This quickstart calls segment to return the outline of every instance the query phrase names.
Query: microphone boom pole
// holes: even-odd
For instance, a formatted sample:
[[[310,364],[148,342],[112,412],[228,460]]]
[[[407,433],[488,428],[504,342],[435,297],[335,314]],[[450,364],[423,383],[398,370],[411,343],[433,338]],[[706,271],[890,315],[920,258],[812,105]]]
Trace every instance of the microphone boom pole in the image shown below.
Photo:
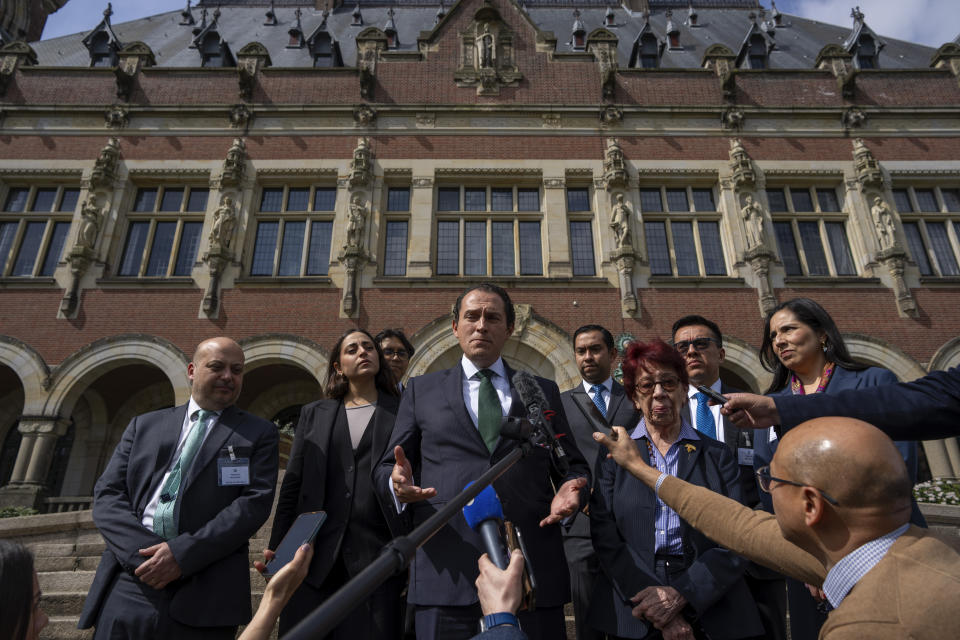
[[[400,572],[409,565],[417,549],[423,545],[468,503],[528,453],[533,445],[528,441],[524,441],[494,465],[427,520],[407,535],[396,538],[386,545],[377,559],[343,586],[284,636],[284,640],[308,640],[319,637],[325,637],[360,602],[366,598],[389,577]]]

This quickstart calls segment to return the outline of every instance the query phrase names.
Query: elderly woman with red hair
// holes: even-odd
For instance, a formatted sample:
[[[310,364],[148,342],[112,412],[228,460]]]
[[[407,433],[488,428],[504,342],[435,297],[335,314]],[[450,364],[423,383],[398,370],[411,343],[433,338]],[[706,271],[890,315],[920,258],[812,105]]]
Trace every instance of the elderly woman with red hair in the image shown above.
[[[757,610],[742,576],[747,561],[721,548],[679,519],[652,491],[606,456],[603,448],[597,460],[595,485],[590,504],[591,533],[602,571],[594,589],[588,622],[609,639],[740,638],[760,637],[764,634]],[[688,374],[682,357],[666,343],[659,340],[630,344],[622,364],[625,390],[643,416],[638,425],[623,425],[651,466],[740,501],[739,465],[725,445],[698,432],[682,418],[682,408],[687,399]]]

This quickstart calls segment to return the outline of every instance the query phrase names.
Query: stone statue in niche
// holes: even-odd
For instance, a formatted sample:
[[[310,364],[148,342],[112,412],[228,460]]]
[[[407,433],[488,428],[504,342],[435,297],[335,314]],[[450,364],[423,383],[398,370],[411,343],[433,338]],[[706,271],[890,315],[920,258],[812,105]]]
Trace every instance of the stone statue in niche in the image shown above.
[[[363,196],[355,193],[350,204],[350,210],[348,219],[346,247],[362,248],[363,244],[363,234],[367,211]]]
[[[216,250],[229,250],[237,220],[234,204],[234,198],[230,195],[226,195],[222,198],[220,206],[215,210],[213,225],[209,237],[211,252],[216,252]]]
[[[745,194],[743,201],[743,206],[741,209],[741,215],[745,224],[747,239],[747,248],[751,249],[762,245],[764,241],[764,226],[763,209],[759,202],[755,202],[753,194]]]
[[[895,228],[892,213],[889,207],[880,196],[874,198],[871,212],[879,239],[881,250],[893,247],[896,243]]]
[[[103,214],[101,210],[97,205],[97,197],[91,194],[81,208],[81,213],[82,219],[76,242],[76,246],[81,249],[85,250],[94,251],[102,221]]]
[[[609,226],[613,229],[615,236],[617,249],[632,246],[630,227],[629,223],[631,214],[629,206],[625,203],[623,194],[617,194],[615,203],[611,211],[611,221]]]
[[[484,24],[482,33],[477,39],[478,67],[482,69],[495,67],[496,50],[494,37],[490,30],[489,24]]]

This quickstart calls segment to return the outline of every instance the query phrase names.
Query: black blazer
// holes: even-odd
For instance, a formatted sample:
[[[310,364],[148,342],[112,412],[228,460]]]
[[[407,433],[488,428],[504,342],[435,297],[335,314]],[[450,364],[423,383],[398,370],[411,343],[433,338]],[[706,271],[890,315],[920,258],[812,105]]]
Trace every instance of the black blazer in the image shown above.
[[[754,429],[740,429],[733,424],[726,415],[721,414],[724,437],[723,441],[730,449],[740,468],[740,477],[741,491],[744,504],[753,508],[759,507],[761,501],[752,463],[743,465],[739,464],[740,449],[746,449],[752,452],[754,448]],[[696,426],[695,420],[690,409],[690,403],[685,403],[681,414],[691,425]],[[741,393],[741,390],[729,386],[721,381],[721,394]]]
[[[590,505],[591,533],[602,571],[595,584],[588,621],[592,627],[609,634],[632,638],[644,638],[653,627],[631,615],[632,605],[627,600],[646,587],[663,584],[654,573],[656,498],[654,492],[606,456],[605,448],[598,456],[596,482]],[[754,602],[742,577],[748,561],[720,547],[681,520],[683,551],[688,567],[683,577],[672,584],[688,601],[710,638],[717,640],[763,635],[763,629]],[[677,477],[740,501],[741,497],[737,464],[729,450],[723,443],[707,438],[696,440],[681,440]],[[647,440],[643,438],[635,442],[644,459],[648,461]]]
[[[399,404],[399,397],[380,393],[372,419],[372,445],[370,468],[355,469],[353,452],[348,435],[339,446],[333,434],[335,428],[348,429],[343,401],[325,398],[304,406],[301,412],[286,472],[281,485],[269,547],[275,550],[299,513],[326,510],[328,516],[315,541],[315,551],[306,581],[315,587],[320,587],[341,550],[351,513],[352,502],[349,492],[353,491],[355,473],[364,473],[373,482],[373,472],[386,450]],[[375,559],[390,536],[375,545],[352,549],[353,553],[345,557],[348,571],[354,575]],[[392,536],[404,534],[406,518],[399,516],[392,502],[387,505],[380,503],[380,510]],[[331,464],[344,471],[343,475],[328,474],[327,466]],[[372,496],[355,496],[353,500],[368,499]],[[372,498],[380,502],[381,495],[375,492]]]
[[[393,447],[400,445],[413,466],[418,486],[437,488],[438,495],[426,501],[408,505],[414,526],[422,523],[498,460],[517,447],[516,442],[500,439],[492,455],[470,417],[463,399],[463,368],[459,362],[453,368],[410,379],[404,392],[390,444],[377,471],[375,487],[385,493],[385,501],[394,501],[388,480],[394,464]],[[564,476],[554,473],[547,450],[536,448],[502,475],[493,485],[501,501],[506,519],[514,522],[523,533],[538,583],[537,603],[546,607],[560,606],[569,600],[569,578],[559,524],[540,529],[539,521],[548,515],[550,503],[554,495],[551,482],[557,486],[576,477],[589,477],[588,465],[571,437],[556,383],[537,377],[550,408],[556,411],[551,422],[570,460],[569,470]],[[477,559],[484,551],[480,536],[470,529],[462,515],[457,515],[418,550],[412,564],[408,599],[410,603],[429,606],[459,606],[477,603],[475,583],[478,573]],[[526,415],[526,410],[514,390],[510,415]],[[581,493],[582,505],[588,493],[585,488]],[[513,372],[508,366],[505,374],[512,379]]]
[[[248,622],[251,616],[248,541],[268,518],[276,486],[278,459],[278,435],[276,425],[232,406],[224,410],[208,434],[182,483],[177,512],[180,534],[167,541],[184,575],[165,588],[170,596],[170,616],[179,623],[192,626],[234,626]],[[93,626],[116,575],[121,571],[132,573],[145,559],[137,551],[164,541],[141,524],[142,514],[176,453],[187,404],[134,417],[126,429],[112,457],[94,489],[93,518],[107,545],[84,605],[78,628]],[[246,486],[218,486],[218,459],[228,446],[233,446],[236,457],[250,459],[250,484]]]
[[[954,367],[946,371],[935,371],[912,382],[889,384],[884,386],[846,390],[834,393],[806,396],[774,395],[783,431],[815,417],[836,416],[856,418],[877,426],[895,440],[917,440],[938,439],[960,435],[960,367]]]
[[[587,461],[596,461],[600,445],[593,440],[592,434],[597,431],[609,435],[611,426],[622,426],[630,431],[638,424],[641,415],[627,395],[622,385],[613,380],[607,414],[608,418],[603,417],[581,384],[561,394],[561,398],[568,422],[577,444]],[[569,529],[563,529],[564,537],[590,537],[589,517],[581,511],[575,517]]]

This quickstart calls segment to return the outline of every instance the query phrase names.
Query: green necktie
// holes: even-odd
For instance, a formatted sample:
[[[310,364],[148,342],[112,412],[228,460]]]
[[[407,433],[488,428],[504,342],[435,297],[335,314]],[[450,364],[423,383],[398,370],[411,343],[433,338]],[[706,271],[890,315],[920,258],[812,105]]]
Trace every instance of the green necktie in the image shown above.
[[[478,429],[487,446],[488,450],[492,453],[495,448],[499,438],[502,416],[502,409],[499,397],[492,383],[492,377],[497,374],[487,368],[478,371],[476,375],[481,379],[478,400]]]
[[[185,441],[179,457],[162,488],[159,501],[154,514],[153,528],[154,532],[165,539],[170,539],[178,535],[179,531],[175,516],[175,510],[182,479],[185,473],[189,468],[200,448],[207,428],[207,419],[217,414],[202,409],[194,413],[195,422]]]

